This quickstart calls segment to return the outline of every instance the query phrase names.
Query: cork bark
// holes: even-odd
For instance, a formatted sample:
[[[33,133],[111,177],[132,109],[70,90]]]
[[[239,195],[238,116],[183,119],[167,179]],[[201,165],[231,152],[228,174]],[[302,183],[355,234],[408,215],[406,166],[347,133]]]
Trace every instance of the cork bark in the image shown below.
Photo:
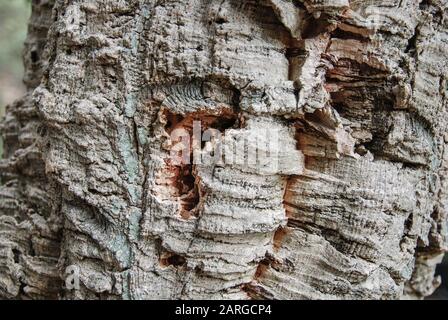
[[[446,0],[118,0],[34,0],[24,55],[27,95],[9,107],[0,128],[7,148],[0,164],[0,297],[11,299],[372,299],[422,298],[431,294],[440,282],[433,274],[446,249],[448,166],[448,82],[448,9]],[[201,121],[200,134],[211,128],[223,135],[226,145],[246,142],[262,155],[264,150],[255,140],[275,151],[248,167],[246,155],[225,153],[239,162],[176,164],[169,160],[176,144],[172,134],[181,127],[193,135],[196,121]],[[69,287],[67,270],[77,270],[78,287]],[[210,141],[199,148],[214,147]]]

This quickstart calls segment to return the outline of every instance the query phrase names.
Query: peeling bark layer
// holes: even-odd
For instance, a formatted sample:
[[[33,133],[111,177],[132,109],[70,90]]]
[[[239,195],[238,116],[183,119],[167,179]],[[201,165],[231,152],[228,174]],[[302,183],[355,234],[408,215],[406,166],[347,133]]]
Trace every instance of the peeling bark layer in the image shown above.
[[[58,0],[34,2],[25,55],[27,96],[9,107],[1,128],[7,149],[1,163],[0,212],[0,296],[7,298],[124,299],[392,299],[426,297],[439,285],[433,270],[446,249],[448,141],[447,80],[448,38],[447,3],[443,0],[336,1],[294,0],[194,0],[164,1]],[[225,135],[225,143],[260,140],[267,144],[273,141],[274,157],[250,167],[238,162],[211,165],[192,163],[180,166],[167,161],[173,150],[172,132],[181,127],[192,133],[195,119],[201,121],[203,130],[214,129]],[[73,290],[65,286],[66,267],[78,267],[80,288]],[[263,133],[274,131],[278,141]]]

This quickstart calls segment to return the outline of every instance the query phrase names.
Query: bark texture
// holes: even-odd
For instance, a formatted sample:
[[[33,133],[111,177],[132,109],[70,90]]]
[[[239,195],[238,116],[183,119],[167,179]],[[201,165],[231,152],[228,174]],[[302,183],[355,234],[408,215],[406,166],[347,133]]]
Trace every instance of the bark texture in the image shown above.
[[[1,128],[7,149],[1,165],[0,208],[0,296],[5,298],[122,299],[387,299],[427,297],[438,285],[433,273],[446,248],[448,165],[447,103],[448,17],[447,0],[158,0],[34,0],[25,55],[27,95],[9,107]],[[170,134],[180,126],[191,128],[194,120],[201,120],[205,128],[216,128],[235,141],[260,137],[265,128],[277,133],[275,168],[234,164],[176,166],[168,161],[173,144]],[[66,267],[79,267],[80,289],[65,288]]]

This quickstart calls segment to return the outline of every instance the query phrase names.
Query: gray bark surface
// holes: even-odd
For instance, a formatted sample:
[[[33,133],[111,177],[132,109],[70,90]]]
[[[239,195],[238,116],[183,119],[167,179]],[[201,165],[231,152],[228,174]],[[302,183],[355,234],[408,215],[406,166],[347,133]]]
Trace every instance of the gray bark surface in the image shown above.
[[[259,0],[76,0],[35,0],[24,55],[28,93],[8,108],[1,127],[6,149],[0,168],[0,297],[30,299],[383,299],[422,298],[431,294],[441,281],[433,273],[447,247],[448,93],[448,9],[446,0]],[[192,128],[194,120],[201,120],[205,128],[215,128],[233,141],[262,137],[263,131],[277,132],[275,167],[232,164],[175,166],[168,160],[174,144],[170,134],[178,127]],[[67,288],[67,268],[72,267],[79,269],[79,289]]]

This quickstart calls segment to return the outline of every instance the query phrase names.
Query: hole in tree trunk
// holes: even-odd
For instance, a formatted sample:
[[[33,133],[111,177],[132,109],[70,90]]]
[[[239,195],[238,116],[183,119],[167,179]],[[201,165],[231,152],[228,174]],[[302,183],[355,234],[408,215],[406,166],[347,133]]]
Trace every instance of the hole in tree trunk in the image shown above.
[[[190,140],[190,146],[189,155],[190,159],[189,163],[173,164],[170,158],[166,160],[166,166],[160,174],[158,181],[158,187],[159,195],[163,197],[163,200],[169,200],[180,203],[180,209],[178,213],[182,218],[187,219],[198,216],[198,207],[200,199],[198,184],[197,185],[193,161],[193,153],[192,142],[194,121],[200,121],[201,133],[208,129],[212,128],[223,132],[227,129],[236,125],[237,119],[237,114],[230,109],[221,109],[210,112],[200,111],[185,115],[176,114],[166,110],[162,113],[165,121],[165,132],[170,135],[177,129],[183,129],[188,132]]]

